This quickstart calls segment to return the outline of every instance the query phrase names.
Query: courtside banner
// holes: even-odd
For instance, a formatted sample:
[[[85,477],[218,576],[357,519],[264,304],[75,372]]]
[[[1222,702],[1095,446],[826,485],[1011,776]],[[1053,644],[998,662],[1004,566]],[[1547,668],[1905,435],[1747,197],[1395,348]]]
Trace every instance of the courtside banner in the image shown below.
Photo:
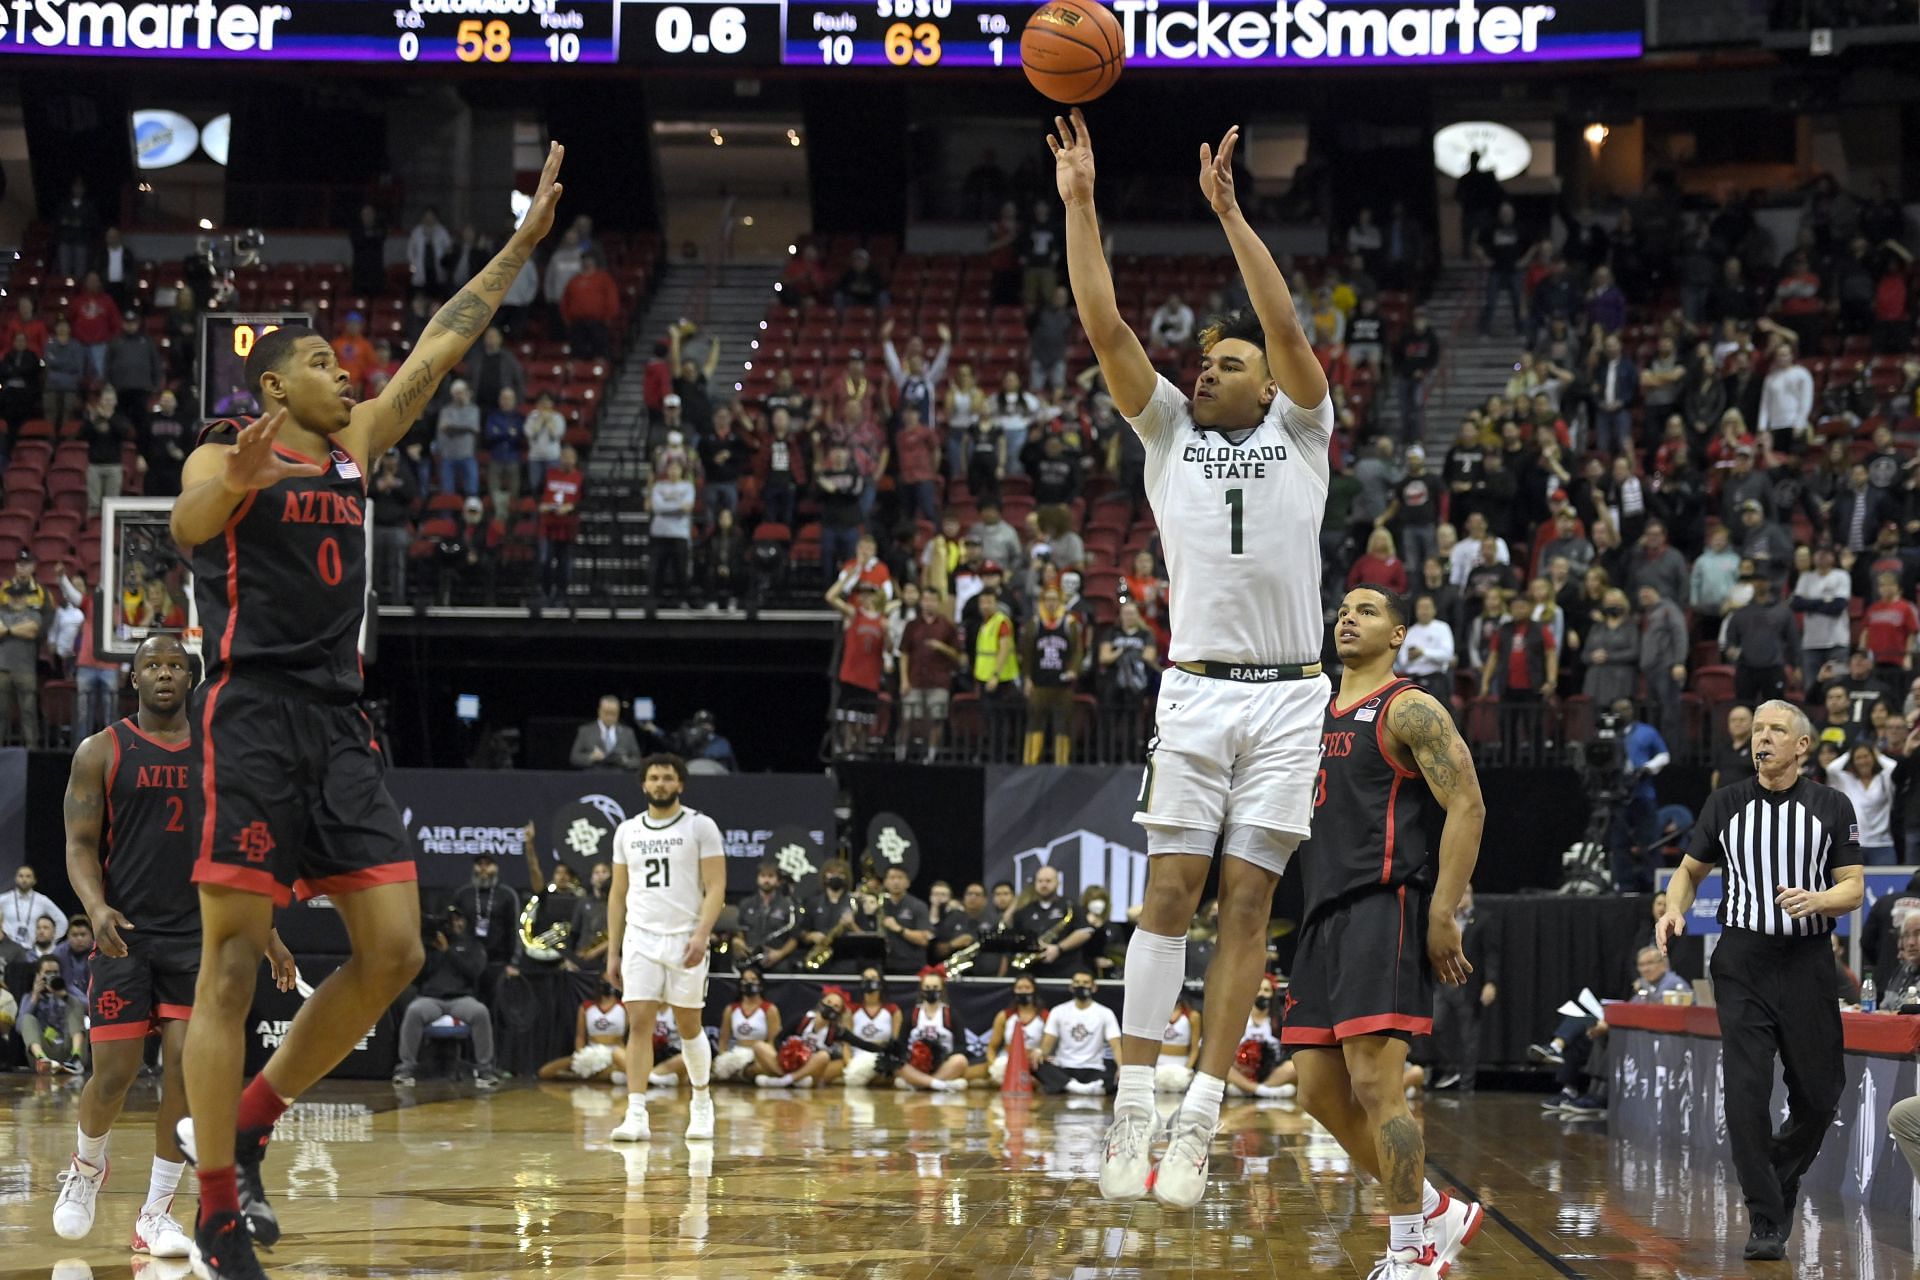
[[[1503,3],[1492,0],[1130,0],[1111,0],[1111,9],[1122,25],[1128,69],[1206,65],[1230,67],[1289,67],[1498,63],[1639,58],[1644,44],[1644,0],[1559,0],[1555,3]]]
[[[1144,832],[1132,822],[1143,777],[1141,766],[1031,768],[997,765],[986,770],[984,878],[988,884],[1007,879],[1023,893],[1041,866],[1052,866],[1063,875],[1062,895],[1076,901],[1084,887],[1101,884],[1110,892],[1110,919],[1123,919],[1144,893],[1147,860]]]
[[[525,826],[535,824],[535,847],[545,869],[562,859],[581,869],[611,857],[613,830],[622,822],[646,809],[637,775],[609,772],[487,771],[394,769],[387,774],[387,785],[403,815],[423,884],[450,888],[467,882],[473,858],[483,852],[495,857],[508,884],[525,884]],[[770,855],[771,836],[784,827],[805,831],[820,849],[833,847],[835,786],[827,776],[763,774],[712,776],[695,774],[689,780],[682,802],[713,817],[727,845],[729,893],[751,890],[758,860]]]

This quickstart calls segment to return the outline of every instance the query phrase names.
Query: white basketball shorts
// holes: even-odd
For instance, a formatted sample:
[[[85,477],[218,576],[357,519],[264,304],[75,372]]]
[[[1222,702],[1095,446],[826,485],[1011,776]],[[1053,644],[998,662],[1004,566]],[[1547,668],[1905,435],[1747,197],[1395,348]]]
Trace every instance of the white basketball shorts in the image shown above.
[[[1170,668],[1163,675],[1156,710],[1156,736],[1151,745],[1133,820],[1141,825],[1223,832],[1229,824],[1249,825],[1306,837],[1310,830],[1324,719],[1330,699],[1330,683],[1325,675],[1261,685],[1218,679]]]
[[[661,1002],[676,1008],[704,1008],[710,960],[706,955],[693,969],[684,967],[682,962],[691,934],[662,934],[641,930],[628,930],[623,943],[621,972],[623,1002]]]

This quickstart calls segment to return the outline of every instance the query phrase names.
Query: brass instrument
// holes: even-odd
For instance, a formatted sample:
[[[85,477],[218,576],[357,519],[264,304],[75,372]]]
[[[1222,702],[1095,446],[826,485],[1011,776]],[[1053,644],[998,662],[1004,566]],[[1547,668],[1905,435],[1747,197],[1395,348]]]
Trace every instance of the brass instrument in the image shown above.
[[[537,917],[540,898],[529,899],[520,916],[520,937],[523,949],[528,958],[538,962],[551,963],[563,960],[571,932],[571,922],[556,922],[537,935],[532,931]]]
[[[828,930],[820,942],[808,952],[801,965],[805,971],[818,972],[831,960],[836,942],[855,922],[855,907],[869,916],[877,915],[879,901],[870,894],[857,892],[850,895],[844,906],[843,918]]]
[[[1010,963],[1010,971],[1014,973],[1025,972],[1040,960],[1046,947],[1055,944],[1067,933],[1074,918],[1074,911],[1070,906],[1061,919],[1035,941],[1034,949],[1014,957]]]
[[[944,963],[946,976],[949,981],[964,975],[972,967],[981,948],[981,940],[977,939],[966,946],[958,949],[949,956]]]

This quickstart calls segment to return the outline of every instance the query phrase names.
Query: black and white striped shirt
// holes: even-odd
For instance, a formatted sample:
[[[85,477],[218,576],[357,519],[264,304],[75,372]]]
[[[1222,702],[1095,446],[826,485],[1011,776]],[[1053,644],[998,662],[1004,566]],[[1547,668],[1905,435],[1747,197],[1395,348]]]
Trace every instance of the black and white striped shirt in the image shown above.
[[[1837,921],[1817,913],[1795,921],[1775,901],[1779,889],[1790,887],[1819,892],[1834,886],[1836,869],[1863,864],[1857,820],[1851,801],[1838,790],[1801,779],[1784,792],[1768,791],[1757,777],[1748,777],[1711,793],[1694,830],[1690,857],[1722,867],[1724,888],[1718,919],[1723,928],[1737,928],[1770,935],[1817,935],[1831,933]]]

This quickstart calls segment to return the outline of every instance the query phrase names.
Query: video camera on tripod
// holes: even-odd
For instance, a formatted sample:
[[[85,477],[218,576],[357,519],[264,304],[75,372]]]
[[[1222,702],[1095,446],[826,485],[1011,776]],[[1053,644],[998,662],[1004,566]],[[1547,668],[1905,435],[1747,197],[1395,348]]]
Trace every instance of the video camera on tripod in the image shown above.
[[[1591,809],[1582,838],[1563,853],[1560,895],[1601,895],[1611,890],[1612,880],[1608,847],[1616,814],[1629,797],[1633,781],[1627,770],[1625,734],[1630,721],[1609,707],[1597,714],[1592,735],[1586,742],[1574,744],[1570,752],[1572,765],[1580,777]]]

